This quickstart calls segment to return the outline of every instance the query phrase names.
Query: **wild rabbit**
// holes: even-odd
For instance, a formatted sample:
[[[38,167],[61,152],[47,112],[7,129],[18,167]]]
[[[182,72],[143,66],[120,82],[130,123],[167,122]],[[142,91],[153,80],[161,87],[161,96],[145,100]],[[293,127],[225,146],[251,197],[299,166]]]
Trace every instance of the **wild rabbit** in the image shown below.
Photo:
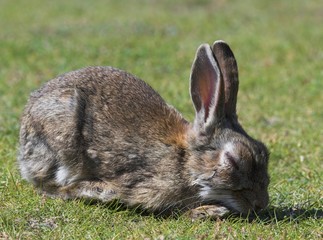
[[[268,191],[269,177],[267,172],[268,152],[264,144],[250,137],[243,129],[237,119],[236,108],[238,85],[238,70],[235,58],[229,46],[224,41],[216,41],[212,47],[203,43],[198,49],[192,67],[190,81],[190,92],[195,110],[195,123],[190,123],[183,118],[179,112],[165,102],[160,95],[144,82],[131,74],[111,67],[90,67],[64,74],[50,81],[37,91],[32,93],[22,116],[20,134],[20,148],[18,160],[22,176],[46,194],[67,199],[83,198],[108,202],[117,200],[129,207],[139,206],[151,212],[165,213],[189,211],[192,218],[206,217],[222,217],[230,213],[244,213],[265,208],[268,203]]]

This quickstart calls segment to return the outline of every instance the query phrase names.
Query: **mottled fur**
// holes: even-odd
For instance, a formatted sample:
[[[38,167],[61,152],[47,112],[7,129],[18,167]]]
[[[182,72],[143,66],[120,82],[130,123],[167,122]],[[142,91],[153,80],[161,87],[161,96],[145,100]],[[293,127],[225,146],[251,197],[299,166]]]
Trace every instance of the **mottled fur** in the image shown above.
[[[95,199],[107,202],[117,199],[128,206],[140,206],[152,212],[170,212],[176,209],[184,211],[196,208],[192,213],[192,217],[204,215],[204,211],[213,217],[221,217],[230,211],[243,213],[265,207],[268,202],[267,188],[269,183],[267,171],[268,154],[264,145],[248,136],[238,122],[236,114],[236,99],[238,88],[238,71],[234,57],[228,45],[221,41],[216,41],[212,49],[206,44],[200,46],[192,67],[191,82],[191,94],[197,115],[193,124],[186,121],[179,112],[165,102],[151,87],[141,80],[123,71],[110,67],[90,67],[65,74],[53,79],[31,95],[22,117],[20,135],[20,148],[18,160],[22,176],[47,194],[68,199],[80,198]]]

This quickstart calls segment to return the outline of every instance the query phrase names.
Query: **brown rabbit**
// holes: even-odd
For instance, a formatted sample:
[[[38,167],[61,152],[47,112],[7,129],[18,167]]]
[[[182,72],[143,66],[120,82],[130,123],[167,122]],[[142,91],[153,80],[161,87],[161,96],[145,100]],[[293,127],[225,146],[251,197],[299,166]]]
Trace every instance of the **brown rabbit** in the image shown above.
[[[268,151],[262,143],[248,136],[239,123],[236,114],[236,106],[238,87],[238,70],[235,58],[229,46],[224,41],[216,41],[212,47],[205,43],[198,48],[191,72],[190,91],[196,114],[194,123],[190,123],[183,118],[179,112],[169,105],[146,83],[130,74],[111,67],[90,67],[65,74],[50,81],[39,90],[32,93],[22,117],[20,135],[20,151],[18,159],[22,176],[47,194],[67,199],[84,198],[107,202],[118,200],[127,206],[139,206],[151,212],[168,213],[176,211],[189,211],[193,218],[208,216],[216,218],[231,213],[246,213],[266,207],[268,203],[268,190],[269,178],[267,173]]]

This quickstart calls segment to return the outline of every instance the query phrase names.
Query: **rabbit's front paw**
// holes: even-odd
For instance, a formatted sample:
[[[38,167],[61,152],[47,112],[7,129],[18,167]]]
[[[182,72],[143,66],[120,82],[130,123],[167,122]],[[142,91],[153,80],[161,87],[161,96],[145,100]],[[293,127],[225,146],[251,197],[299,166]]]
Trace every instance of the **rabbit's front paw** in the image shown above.
[[[189,214],[190,217],[193,221],[199,219],[204,219],[208,218],[211,219],[215,219],[222,218],[228,215],[231,212],[226,207],[218,205],[205,205],[191,210]]]

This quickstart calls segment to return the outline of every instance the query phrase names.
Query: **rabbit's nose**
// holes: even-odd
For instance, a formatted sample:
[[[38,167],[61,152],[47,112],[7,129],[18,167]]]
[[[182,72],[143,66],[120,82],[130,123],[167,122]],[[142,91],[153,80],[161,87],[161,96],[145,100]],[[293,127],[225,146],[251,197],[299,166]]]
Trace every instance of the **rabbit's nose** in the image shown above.
[[[264,209],[268,206],[269,200],[269,198],[268,193],[263,193],[263,194],[252,202],[253,209],[256,211],[258,211],[262,209]]]
[[[267,204],[267,203],[262,201],[256,200],[254,200],[253,203],[253,208],[255,212],[256,210],[256,212],[261,210],[262,209],[266,208]]]

